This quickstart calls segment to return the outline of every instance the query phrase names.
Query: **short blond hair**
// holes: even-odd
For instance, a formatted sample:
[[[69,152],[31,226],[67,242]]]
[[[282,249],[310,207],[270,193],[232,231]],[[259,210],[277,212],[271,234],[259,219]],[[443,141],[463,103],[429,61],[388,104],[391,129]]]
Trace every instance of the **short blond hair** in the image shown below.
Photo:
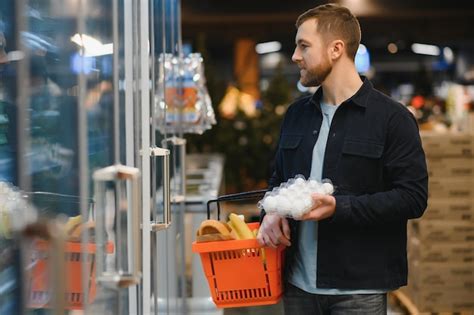
[[[341,39],[345,43],[347,55],[354,60],[361,40],[361,34],[360,25],[357,19],[348,8],[335,4],[324,4],[311,9],[305,12],[299,16],[296,22],[296,27],[298,28],[306,21],[312,19],[316,19],[317,23],[317,30],[323,37],[327,41],[337,39]]]

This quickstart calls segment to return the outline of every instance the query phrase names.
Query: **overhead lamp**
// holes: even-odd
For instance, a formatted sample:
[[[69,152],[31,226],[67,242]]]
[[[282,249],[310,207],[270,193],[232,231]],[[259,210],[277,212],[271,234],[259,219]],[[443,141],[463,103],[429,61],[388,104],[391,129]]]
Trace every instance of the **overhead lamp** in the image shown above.
[[[425,44],[417,43],[415,43],[411,45],[412,51],[417,54],[429,55],[434,56],[439,56],[440,54],[440,49],[438,46]]]
[[[453,63],[454,59],[454,54],[451,48],[449,47],[444,47],[443,50],[443,54],[444,58],[448,64],[449,64]]]
[[[359,44],[358,51],[357,49],[357,54],[361,54],[362,55],[367,53],[367,49],[365,45],[363,44]]]
[[[387,47],[387,49],[390,53],[394,54],[398,52],[398,46],[394,43],[389,43]]]
[[[360,44],[356,53],[355,60],[355,64],[356,68],[359,73],[365,73],[369,71],[370,67],[370,54],[366,46],[362,44]]]
[[[83,57],[93,57],[105,55],[113,54],[113,43],[104,44],[97,39],[91,36],[84,34],[80,34],[76,33],[75,35],[71,37],[71,41],[75,43],[79,46],[84,49]]]
[[[266,42],[257,44],[255,47],[257,53],[260,54],[265,54],[273,52],[277,52],[280,51],[282,46],[280,42],[276,41],[269,41],[271,42]]]

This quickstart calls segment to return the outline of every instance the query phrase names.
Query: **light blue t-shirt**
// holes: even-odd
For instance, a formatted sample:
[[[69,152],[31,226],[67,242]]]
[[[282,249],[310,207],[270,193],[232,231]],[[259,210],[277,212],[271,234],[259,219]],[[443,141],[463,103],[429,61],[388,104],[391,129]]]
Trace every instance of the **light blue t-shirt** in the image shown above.
[[[316,287],[317,267],[318,221],[301,221],[299,227],[299,240],[295,258],[291,267],[289,277],[289,282],[299,288],[309,293],[334,295],[343,294],[369,294],[384,293],[392,290],[389,289],[385,290],[347,290],[319,288]],[[323,115],[323,119],[317,140],[313,150],[310,178],[314,179],[320,182],[322,179],[322,174],[325,151],[329,132],[333,117],[339,106],[321,103],[320,107]]]

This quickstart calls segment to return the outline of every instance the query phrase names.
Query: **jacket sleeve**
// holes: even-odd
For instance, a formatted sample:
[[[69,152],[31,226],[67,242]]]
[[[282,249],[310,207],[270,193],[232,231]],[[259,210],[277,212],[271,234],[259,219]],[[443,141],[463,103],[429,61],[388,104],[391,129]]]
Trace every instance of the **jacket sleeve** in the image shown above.
[[[386,191],[356,196],[342,195],[336,196],[336,211],[329,221],[336,224],[346,224],[360,226],[370,226],[382,223],[399,222],[421,217],[427,205],[428,185],[428,177],[425,156],[422,146],[417,124],[412,114],[405,110],[397,113],[390,119],[385,144],[386,148],[383,159],[384,163],[383,175],[388,187]]]

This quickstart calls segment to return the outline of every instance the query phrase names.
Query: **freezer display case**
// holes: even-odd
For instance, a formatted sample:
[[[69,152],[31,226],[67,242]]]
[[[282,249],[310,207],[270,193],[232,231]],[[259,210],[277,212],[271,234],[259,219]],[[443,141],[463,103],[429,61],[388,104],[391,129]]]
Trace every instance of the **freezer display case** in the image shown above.
[[[176,239],[176,228],[171,235],[172,213],[179,213],[184,197],[184,170],[185,142],[179,132],[157,127],[163,124],[155,114],[159,94],[164,92],[166,71],[158,58],[168,53],[179,54],[179,0],[81,0],[19,0],[0,2],[0,181],[17,192],[21,198],[37,215],[32,222],[12,230],[6,222],[20,213],[14,206],[0,208],[0,250],[3,254],[0,266],[0,279],[9,285],[0,287],[1,314],[63,314],[68,311],[82,310],[84,314],[136,314],[167,313],[179,303],[180,280],[176,272],[168,273],[177,260],[168,257],[170,238]],[[160,113],[166,116],[166,106]]]

